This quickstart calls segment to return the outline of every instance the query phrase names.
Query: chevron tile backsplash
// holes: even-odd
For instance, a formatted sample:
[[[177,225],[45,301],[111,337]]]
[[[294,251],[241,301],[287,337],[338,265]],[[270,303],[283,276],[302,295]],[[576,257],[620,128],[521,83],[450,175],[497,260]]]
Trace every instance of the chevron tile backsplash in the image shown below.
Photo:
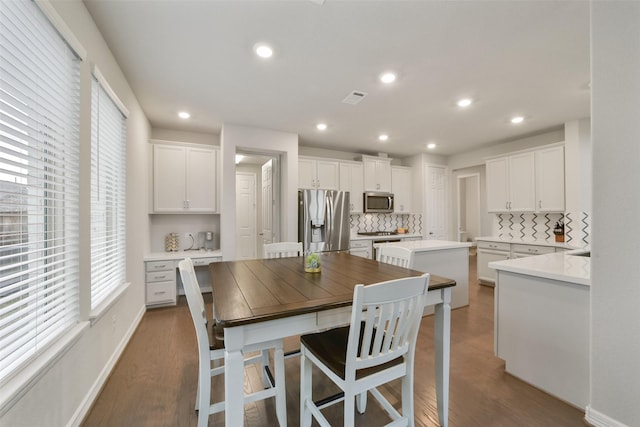
[[[351,230],[354,234],[358,232],[389,231],[394,231],[400,227],[407,228],[409,233],[413,233],[422,234],[422,214],[352,214],[350,217],[350,226]]]
[[[557,221],[563,220],[565,225],[565,243],[573,246],[580,247],[586,246],[590,244],[590,216],[585,212],[566,212],[565,214],[559,213],[513,213],[497,214],[495,220],[494,227],[497,231],[498,237],[505,239],[520,239],[524,241],[547,240],[555,240],[553,229]]]

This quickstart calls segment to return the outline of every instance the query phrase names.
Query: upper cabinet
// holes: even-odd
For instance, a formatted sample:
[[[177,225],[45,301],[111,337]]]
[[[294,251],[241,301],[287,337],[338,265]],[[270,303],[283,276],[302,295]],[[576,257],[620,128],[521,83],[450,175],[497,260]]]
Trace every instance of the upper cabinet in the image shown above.
[[[411,168],[399,166],[391,166],[392,192],[394,195],[394,209],[395,213],[411,213],[412,209],[411,198],[412,200],[412,189]]]
[[[215,147],[206,146],[167,144],[153,143],[153,213],[215,213],[217,209],[217,151]]]
[[[339,162],[333,160],[319,159],[303,157],[299,157],[298,162],[298,188],[334,190],[339,190]]]
[[[540,150],[535,152],[536,182],[536,196],[537,210],[541,212],[563,212],[565,209],[565,179],[564,156],[564,146],[558,146]]]
[[[363,210],[363,165],[359,162],[340,162],[339,167],[339,189],[342,191],[350,191],[350,213],[361,213]]]
[[[562,212],[564,208],[564,153],[562,145],[533,151],[514,154],[510,156],[487,160],[486,165],[487,199],[487,211],[494,212]]]
[[[364,191],[391,192],[391,159],[369,156],[362,156],[362,160],[364,169]]]

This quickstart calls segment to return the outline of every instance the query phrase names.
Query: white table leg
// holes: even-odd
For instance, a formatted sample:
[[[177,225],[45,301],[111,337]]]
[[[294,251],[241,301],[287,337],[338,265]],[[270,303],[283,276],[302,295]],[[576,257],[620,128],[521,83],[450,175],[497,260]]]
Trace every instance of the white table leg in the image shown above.
[[[241,328],[225,329],[225,372],[224,376],[225,390],[225,426],[242,426],[244,423],[244,357],[242,353],[242,332]]]
[[[438,412],[439,420],[442,427],[448,427],[449,375],[450,351],[450,334],[451,308],[450,304],[451,300],[451,288],[443,289],[443,303],[435,305],[435,362],[436,388]]]

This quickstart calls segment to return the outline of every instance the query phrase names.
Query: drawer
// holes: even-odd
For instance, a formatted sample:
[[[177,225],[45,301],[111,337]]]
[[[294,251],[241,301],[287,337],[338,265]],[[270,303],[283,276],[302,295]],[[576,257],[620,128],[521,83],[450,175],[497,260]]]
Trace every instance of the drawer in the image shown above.
[[[147,283],[146,288],[146,304],[153,304],[165,302],[174,302],[176,299],[176,286],[175,281],[164,281],[166,282]]]
[[[510,252],[511,250],[511,244],[507,242],[480,241],[478,241],[477,244],[477,248],[480,249],[503,250],[502,251]]]
[[[145,262],[145,266],[146,272],[162,271],[167,270],[175,270],[175,262],[171,260],[166,260],[164,261],[151,261]]]
[[[192,260],[194,267],[204,266],[208,266],[210,263],[215,262],[219,262],[221,261],[221,257],[208,257],[206,258],[192,258]]]
[[[350,249],[361,248],[367,249],[371,247],[372,243],[370,240],[357,240],[353,241],[350,241]]]
[[[512,244],[512,251],[515,253],[534,255],[538,255],[550,253],[555,253],[555,248],[551,246],[525,245],[527,244]]]
[[[175,285],[176,279],[176,273],[175,269],[171,269],[171,270],[151,272],[146,272],[146,283],[162,282],[169,281],[173,282]]]

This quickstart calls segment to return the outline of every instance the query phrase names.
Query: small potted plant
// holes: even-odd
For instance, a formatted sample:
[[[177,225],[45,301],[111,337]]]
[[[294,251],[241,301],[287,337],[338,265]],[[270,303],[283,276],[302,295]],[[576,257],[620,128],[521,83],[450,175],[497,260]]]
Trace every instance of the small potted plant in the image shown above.
[[[319,273],[321,270],[320,257],[318,253],[312,252],[306,252],[305,255],[305,272],[312,273]]]
[[[553,230],[553,232],[555,236],[555,241],[558,242],[564,242],[564,223],[560,220],[558,221],[557,221]]]

